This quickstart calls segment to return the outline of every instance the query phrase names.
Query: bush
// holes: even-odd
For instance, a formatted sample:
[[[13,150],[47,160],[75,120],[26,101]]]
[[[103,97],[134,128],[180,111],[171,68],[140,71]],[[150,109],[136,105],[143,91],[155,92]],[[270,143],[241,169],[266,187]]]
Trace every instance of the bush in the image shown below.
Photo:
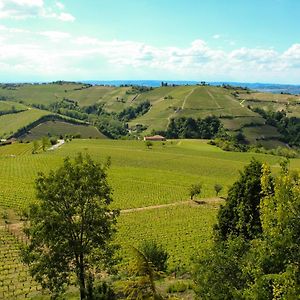
[[[167,290],[168,293],[182,293],[189,289],[191,289],[191,288],[190,284],[187,283],[182,281],[178,281],[174,283],[169,286]]]
[[[157,244],[156,241],[151,240],[149,241],[145,241],[140,245],[139,249],[147,259],[151,262],[157,272],[158,271],[165,272],[167,269],[167,261],[169,256],[167,252],[162,246],[162,245]]]

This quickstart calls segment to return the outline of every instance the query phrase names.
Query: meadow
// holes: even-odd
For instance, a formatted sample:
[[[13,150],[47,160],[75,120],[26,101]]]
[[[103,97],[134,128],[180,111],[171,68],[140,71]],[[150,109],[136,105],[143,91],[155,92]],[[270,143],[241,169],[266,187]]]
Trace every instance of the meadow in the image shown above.
[[[228,188],[237,178],[241,169],[254,157],[270,164],[274,173],[279,170],[279,157],[262,154],[225,152],[200,140],[177,140],[169,141],[164,144],[157,142],[150,150],[146,147],[143,141],[74,139],[55,151],[49,151],[32,154],[32,143],[18,143],[0,147],[0,212],[3,218],[4,214],[11,215],[12,223],[19,222],[14,219],[14,213],[26,207],[29,203],[36,201],[34,186],[35,179],[40,171],[47,173],[49,170],[59,168],[66,156],[73,157],[79,152],[88,153],[95,161],[104,162],[110,155],[112,164],[108,172],[110,185],[113,191],[113,207],[121,209],[121,214],[118,220],[118,231],[114,240],[121,245],[120,255],[125,259],[120,264],[124,265],[132,255],[131,246],[137,246],[145,239],[153,239],[162,244],[170,253],[169,266],[169,272],[184,272],[191,264],[191,258],[202,254],[211,244],[212,227],[215,222],[217,210],[222,200],[215,197],[214,184],[218,183],[224,186],[220,196],[226,196]],[[15,253],[11,258],[9,270],[0,269],[0,298],[6,298],[14,293],[38,293],[39,288],[28,275]],[[1,246],[4,251],[15,251],[18,241],[4,230],[3,220],[0,226],[0,234]],[[188,187],[193,183],[199,183],[203,184],[203,191],[199,198],[205,201],[201,204],[189,201]],[[17,284],[19,275],[13,276],[13,272],[21,272],[20,278],[26,273],[27,279],[22,286]],[[300,169],[300,159],[293,159],[290,164],[293,169]],[[0,266],[5,264],[6,257],[0,255]],[[33,290],[28,291],[30,285]]]

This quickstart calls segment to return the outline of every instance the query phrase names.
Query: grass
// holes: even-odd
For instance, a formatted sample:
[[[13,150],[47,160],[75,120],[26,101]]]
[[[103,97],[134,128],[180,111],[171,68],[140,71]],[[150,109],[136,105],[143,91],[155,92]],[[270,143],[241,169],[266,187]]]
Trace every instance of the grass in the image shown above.
[[[278,130],[274,127],[269,125],[260,125],[262,126],[250,127],[246,127],[243,129],[243,133],[247,139],[248,141],[249,139],[250,143],[254,144],[262,140],[263,140],[277,139],[283,136],[277,131]]]
[[[44,136],[54,136],[58,137],[68,135],[77,135],[79,134],[81,138],[107,138],[97,130],[99,129],[92,126],[73,124],[65,122],[59,121],[48,121],[43,123],[42,123],[30,130],[30,132],[21,138],[27,141],[35,140],[40,139]]]
[[[28,109],[30,110],[23,111],[17,114],[9,114],[0,116],[0,137],[5,138],[9,137],[13,134],[18,130],[37,120],[43,116],[51,114],[50,112],[45,111],[37,109]]]
[[[19,103],[8,101],[0,101],[0,114],[3,113],[9,113],[14,110],[16,112],[23,111],[28,109],[29,108],[24,105]]]

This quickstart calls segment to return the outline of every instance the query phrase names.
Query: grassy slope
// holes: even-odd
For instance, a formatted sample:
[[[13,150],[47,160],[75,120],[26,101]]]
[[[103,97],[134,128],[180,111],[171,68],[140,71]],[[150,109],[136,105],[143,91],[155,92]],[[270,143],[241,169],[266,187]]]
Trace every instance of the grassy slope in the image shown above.
[[[65,135],[75,135],[80,134],[81,138],[107,138],[97,130],[99,129],[92,126],[81,125],[73,124],[65,122],[57,121],[48,121],[41,124],[30,130],[29,134],[21,138],[25,140],[32,140],[39,139],[46,135],[56,136]]]
[[[19,111],[27,110],[29,108],[24,105],[19,103],[8,101],[0,101],[0,112],[9,112],[13,110],[13,109],[18,112]]]
[[[296,95],[276,94],[257,92],[252,92],[250,93],[240,93],[239,98],[242,102],[244,99],[244,105],[249,105],[253,107],[258,107],[267,110],[277,111],[278,110],[286,110],[290,116],[300,116],[300,96]]]
[[[210,115],[215,115],[220,117],[229,116],[233,117],[235,121],[235,128],[239,128],[244,124],[248,124],[255,121],[262,122],[262,118],[258,114],[254,113],[246,107],[240,104],[238,100],[235,99],[227,89],[209,86],[181,86],[177,87],[167,87],[156,89],[154,91],[143,94],[138,100],[147,99],[151,102],[152,106],[149,112],[142,116],[134,120],[130,123],[131,125],[138,124],[144,124],[148,126],[148,133],[153,129],[161,130],[165,130],[168,124],[169,119],[172,118],[185,116],[186,117],[204,117]],[[233,125],[225,119],[224,125],[231,129]],[[172,96],[174,99],[164,99],[165,96]]]
[[[0,116],[0,137],[6,138],[14,133],[19,129],[35,121],[41,117],[47,115],[51,114],[50,112],[37,109],[31,109],[15,114],[9,114]]]

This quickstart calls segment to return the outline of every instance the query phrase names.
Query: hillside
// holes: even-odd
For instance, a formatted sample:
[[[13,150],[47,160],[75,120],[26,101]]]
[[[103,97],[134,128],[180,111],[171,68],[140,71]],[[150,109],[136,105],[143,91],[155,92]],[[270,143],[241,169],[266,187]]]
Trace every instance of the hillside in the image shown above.
[[[152,149],[147,149],[142,141],[118,141],[104,140],[74,140],[64,144],[59,150],[42,152],[35,154],[31,153],[32,143],[17,143],[0,148],[0,211],[1,215],[8,213],[13,223],[18,221],[13,219],[16,212],[36,199],[34,185],[38,172],[43,172],[48,174],[50,170],[57,169],[62,163],[65,156],[73,157],[79,152],[88,153],[94,160],[103,162],[107,156],[111,156],[112,164],[108,176],[109,182],[113,190],[113,207],[121,209],[121,214],[118,220],[118,230],[115,240],[121,245],[120,254],[124,259],[123,264],[131,259],[130,247],[139,245],[141,239],[155,239],[167,249],[170,255],[169,262],[169,272],[183,272],[190,269],[191,258],[196,252],[199,256],[210,247],[212,240],[212,227],[216,220],[217,210],[222,200],[215,197],[214,185],[218,183],[224,186],[220,196],[226,196],[228,188],[237,178],[240,170],[254,157],[259,160],[268,162],[275,173],[279,173],[279,157],[254,153],[239,153],[225,152],[215,147],[208,145],[207,141],[191,140],[168,141],[165,145],[157,142]],[[0,255],[0,265],[8,265],[6,270],[0,268],[0,275],[4,280],[3,288],[10,285],[9,289],[2,290],[5,299],[13,298],[10,293],[19,293],[23,295],[28,292],[26,287],[34,286],[29,292],[31,296],[36,294],[40,295],[40,288],[28,273],[28,269],[20,263],[17,251],[18,241],[4,230],[4,220],[0,220],[0,240],[5,253],[14,252],[7,257]],[[200,205],[189,201],[188,189],[191,184],[198,182],[202,183],[203,189],[199,199],[205,201]],[[298,171],[300,167],[300,159],[291,159],[291,168]],[[8,281],[13,276],[19,276],[24,273],[24,285],[19,285],[18,280]],[[14,224],[9,225],[14,228]]]
[[[285,110],[288,117],[300,117],[300,97],[296,95],[284,94],[275,94],[251,91],[244,88],[234,88],[230,86],[201,86],[197,85],[177,86],[166,86],[155,88],[151,88],[102,86],[94,86],[87,84],[60,82],[46,84],[38,84],[0,85],[0,99],[5,100],[0,103],[16,103],[16,107],[22,103],[30,107],[38,107],[44,110],[53,110],[54,106],[65,101],[64,105],[72,106],[69,116],[93,123],[97,117],[90,117],[85,114],[90,113],[87,108],[96,105],[100,106],[109,114],[107,118],[118,118],[118,114],[131,107],[132,108],[149,101],[150,109],[129,119],[121,122],[127,122],[130,129],[135,130],[138,124],[144,129],[143,134],[149,134],[153,131],[165,131],[172,118],[190,117],[196,119],[214,115],[219,118],[225,129],[231,134],[242,132],[248,141],[253,144],[259,143],[267,147],[282,144],[279,140],[283,137],[273,125],[266,126],[266,121],[261,114],[257,113],[254,109],[259,108],[269,111],[275,111]],[[1,133],[14,132],[15,128],[8,125]],[[63,110],[58,113],[66,114]]]
[[[16,102],[6,101],[0,101],[0,139],[6,139],[12,137],[16,137],[23,140],[28,140],[39,139],[46,135],[51,136],[57,136],[57,137],[66,135],[79,136],[83,138],[107,138],[102,134],[100,133],[98,129],[81,121],[70,118],[66,116],[59,115],[48,111],[25,106],[25,105]]]

